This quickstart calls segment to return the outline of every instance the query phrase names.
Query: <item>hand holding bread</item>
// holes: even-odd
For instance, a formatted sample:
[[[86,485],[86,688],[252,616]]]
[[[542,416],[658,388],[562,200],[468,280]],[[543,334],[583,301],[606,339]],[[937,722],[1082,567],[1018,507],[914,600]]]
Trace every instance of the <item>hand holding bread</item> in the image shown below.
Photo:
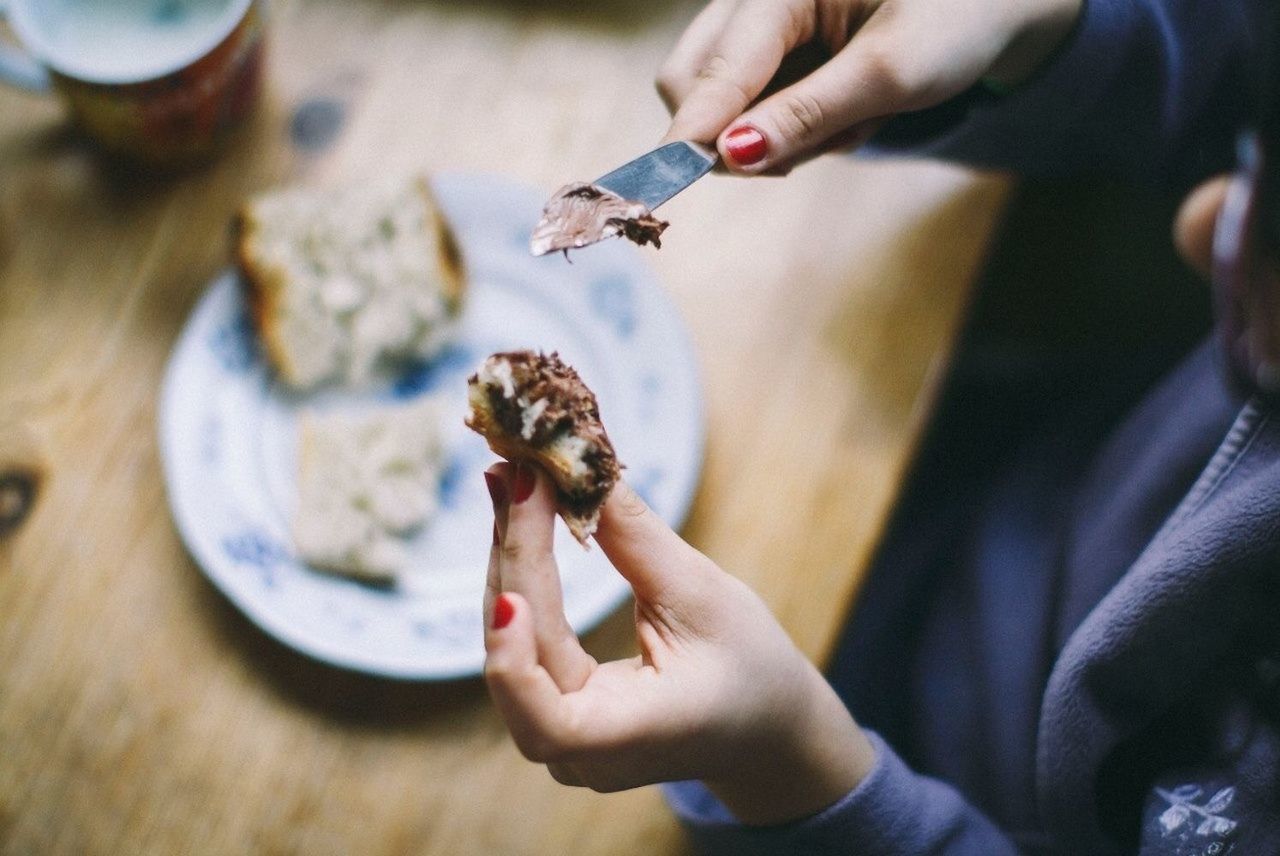
[[[563,783],[609,792],[661,781],[702,779],[744,823],[775,823],[806,816],[836,801],[859,782],[872,765],[874,750],[829,685],[796,648],[756,594],[681,539],[624,483],[619,481],[603,505],[595,538],[607,557],[632,586],[636,598],[635,623],[639,657],[600,664],[583,650],[565,619],[551,536],[558,503],[552,479],[531,463],[499,463],[485,473],[494,499],[495,523],[485,597],[486,679],[493,697],[521,751]]]

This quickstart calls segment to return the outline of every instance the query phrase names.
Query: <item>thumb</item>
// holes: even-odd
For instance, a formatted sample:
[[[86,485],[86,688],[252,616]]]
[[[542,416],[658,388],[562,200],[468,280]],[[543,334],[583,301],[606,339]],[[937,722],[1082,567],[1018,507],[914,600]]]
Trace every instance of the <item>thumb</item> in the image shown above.
[[[737,173],[755,175],[784,167],[836,137],[844,147],[863,144],[879,126],[882,117],[910,108],[914,100],[897,73],[875,48],[855,37],[842,51],[812,73],[754,105],[730,124],[717,140],[717,147],[728,168]]]
[[[611,562],[642,599],[659,600],[678,590],[703,568],[711,565],[710,560],[686,542],[665,523],[628,484],[618,481],[603,508],[595,539]]]

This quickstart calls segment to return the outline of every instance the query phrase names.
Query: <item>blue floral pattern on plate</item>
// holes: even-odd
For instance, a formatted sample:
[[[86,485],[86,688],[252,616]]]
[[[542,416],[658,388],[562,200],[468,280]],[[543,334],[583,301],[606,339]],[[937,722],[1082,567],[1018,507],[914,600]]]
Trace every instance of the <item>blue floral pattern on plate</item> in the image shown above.
[[[261,358],[261,350],[254,332],[252,321],[247,310],[240,310],[215,327],[210,337],[209,346],[215,357],[228,372],[237,374],[249,371]]]

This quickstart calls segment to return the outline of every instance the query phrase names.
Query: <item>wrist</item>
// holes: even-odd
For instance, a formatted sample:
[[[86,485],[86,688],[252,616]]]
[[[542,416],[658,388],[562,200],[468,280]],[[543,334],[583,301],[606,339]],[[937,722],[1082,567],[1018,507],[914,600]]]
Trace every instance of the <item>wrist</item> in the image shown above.
[[[766,724],[759,735],[737,749],[738,757],[730,774],[703,783],[739,821],[748,825],[766,826],[803,819],[817,813],[840,800],[863,780],[875,763],[875,750],[831,687],[811,665],[805,662],[805,690]]]

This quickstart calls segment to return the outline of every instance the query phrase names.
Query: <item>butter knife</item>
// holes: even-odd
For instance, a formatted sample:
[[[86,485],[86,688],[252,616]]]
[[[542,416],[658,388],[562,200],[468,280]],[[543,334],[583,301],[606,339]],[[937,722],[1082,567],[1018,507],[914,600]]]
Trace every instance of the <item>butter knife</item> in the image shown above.
[[[676,141],[664,145],[610,172],[596,180],[594,184],[631,201],[641,202],[651,211],[669,200],[712,169],[718,160],[718,154],[712,149],[694,142]]]

